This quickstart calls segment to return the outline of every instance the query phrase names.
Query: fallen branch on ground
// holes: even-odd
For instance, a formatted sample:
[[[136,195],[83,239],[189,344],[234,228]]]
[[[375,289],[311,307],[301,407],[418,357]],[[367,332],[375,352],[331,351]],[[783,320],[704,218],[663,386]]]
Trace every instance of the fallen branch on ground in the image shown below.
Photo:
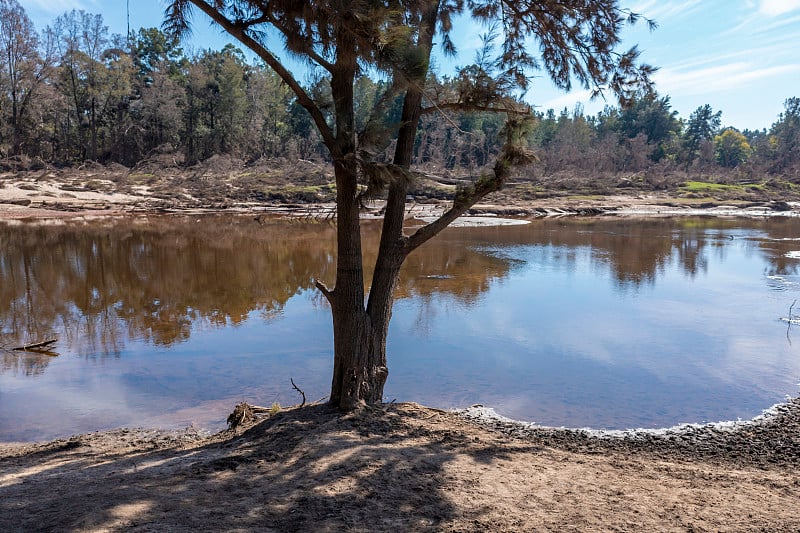
[[[271,408],[251,405],[246,402],[241,402],[235,406],[234,410],[227,418],[228,430],[234,430],[240,426],[245,425],[250,425],[256,422],[258,417],[265,415],[269,416],[276,414],[282,410],[281,406],[276,402]],[[292,378],[289,379],[294,389],[302,395],[302,402],[299,404],[290,408],[294,408],[303,407],[306,403],[306,398],[305,394],[294,382]]]

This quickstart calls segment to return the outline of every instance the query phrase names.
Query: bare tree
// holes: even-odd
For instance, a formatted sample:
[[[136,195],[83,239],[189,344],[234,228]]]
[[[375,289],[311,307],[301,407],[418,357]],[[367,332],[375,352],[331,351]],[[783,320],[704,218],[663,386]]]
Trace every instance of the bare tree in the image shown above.
[[[77,129],[80,147],[80,159],[97,159],[98,151],[98,131],[100,110],[103,106],[101,86],[104,82],[105,69],[102,60],[108,41],[107,36],[108,30],[103,21],[102,16],[80,11],[73,10],[57,17],[52,32],[59,48],[62,91],[69,96],[73,109],[73,122],[71,126]]]
[[[49,62],[38,54],[38,38],[32,23],[23,9],[16,0],[0,0],[0,65],[2,69],[0,76],[0,85],[3,91],[3,97],[8,99],[10,106],[10,113],[4,113],[3,119],[11,128],[11,150],[14,155],[21,154],[25,122],[31,102],[37,89],[46,77],[50,66]]]

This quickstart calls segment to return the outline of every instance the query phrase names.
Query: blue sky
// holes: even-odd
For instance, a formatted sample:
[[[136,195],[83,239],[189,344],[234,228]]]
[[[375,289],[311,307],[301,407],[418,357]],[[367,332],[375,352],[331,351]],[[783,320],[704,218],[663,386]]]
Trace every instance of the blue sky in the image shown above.
[[[685,119],[699,106],[707,104],[722,112],[723,125],[754,129],[768,128],[777,118],[787,98],[800,94],[800,0],[623,0],[622,5],[657,21],[659,28],[650,33],[643,23],[624,32],[624,48],[639,43],[643,60],[660,68],[656,76],[657,88],[662,95],[669,95],[674,109]],[[102,14],[111,32],[124,34],[126,30],[126,0],[19,0],[39,31],[52,22],[56,16],[73,8]],[[580,101],[588,114],[602,110],[603,100],[589,101],[586,91],[574,90],[568,94],[558,91],[543,77],[535,81],[526,98],[541,110],[571,108]],[[212,28],[203,14],[197,13],[194,18],[194,34],[184,48],[188,50],[219,49],[228,41],[218,30]],[[131,28],[159,26],[162,19],[164,2],[160,0],[129,0]],[[480,28],[471,25],[456,29],[455,36],[460,53],[457,64],[471,63],[479,43]],[[449,64],[441,62],[442,69]]]

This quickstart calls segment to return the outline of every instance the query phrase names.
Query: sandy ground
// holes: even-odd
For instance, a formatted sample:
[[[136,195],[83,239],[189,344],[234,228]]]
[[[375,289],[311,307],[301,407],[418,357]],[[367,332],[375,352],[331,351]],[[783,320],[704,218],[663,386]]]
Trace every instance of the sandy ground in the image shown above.
[[[669,438],[642,447],[633,440],[600,438],[585,433],[542,429],[525,434],[521,426],[512,431],[466,420],[462,414],[429,409],[415,404],[395,404],[342,416],[324,404],[284,411],[248,429],[205,437],[192,432],[122,430],[84,435],[44,444],[0,446],[0,531],[555,531],[800,531],[800,476],[798,472],[797,405],[777,423],[793,428],[791,436],[767,437],[749,453],[727,454],[724,442],[713,457],[702,453],[702,437],[696,447],[675,447]]]
[[[233,179],[222,167],[194,170],[158,169],[153,173],[139,174],[123,167],[117,170],[96,165],[91,168],[0,173],[0,219],[87,217],[154,212],[170,213],[235,212],[251,212],[331,217],[336,209],[331,202],[293,203],[285,193],[299,185],[280,178],[268,178],[252,183],[241,177]],[[489,196],[484,203],[476,205],[469,213],[474,216],[508,216],[523,217],[580,215],[661,216],[711,215],[716,216],[800,216],[800,201],[777,201],[768,197],[755,201],[751,198],[688,198],[676,196],[678,191],[643,191],[619,189],[614,194],[582,196],[559,192],[547,197],[527,198],[512,184],[508,188]],[[408,216],[424,220],[440,215],[450,204],[446,201],[425,198],[419,202],[408,202]],[[377,201],[363,213],[365,217],[380,216],[382,202]],[[310,179],[315,183],[327,181],[317,176]],[[264,187],[273,191],[272,196],[263,192]]]

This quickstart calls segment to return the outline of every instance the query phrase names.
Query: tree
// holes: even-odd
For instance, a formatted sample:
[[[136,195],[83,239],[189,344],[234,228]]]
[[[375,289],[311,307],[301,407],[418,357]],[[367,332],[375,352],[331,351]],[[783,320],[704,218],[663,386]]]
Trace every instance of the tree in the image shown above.
[[[92,145],[96,159],[132,162],[133,158],[127,143],[127,133],[132,127],[132,117],[130,113],[130,106],[136,70],[131,57],[125,50],[127,44],[122,36],[114,35],[109,47],[102,52],[98,70],[95,101],[93,138]]]
[[[335,288],[330,289],[316,282],[332,308],[334,339],[334,364],[330,403],[345,411],[381,401],[387,375],[386,340],[399,270],[407,255],[440,232],[484,196],[501,188],[513,166],[530,160],[521,146],[530,111],[513,96],[527,87],[531,70],[542,67],[560,88],[569,89],[574,81],[597,92],[607,89],[629,99],[654,69],[637,63],[638,51],[615,52],[623,25],[638,16],[620,9],[616,0],[488,0],[465,3],[459,0],[390,0],[371,2],[360,0],[303,1],[209,0],[174,0],[168,4],[166,26],[173,34],[188,31],[191,7],[197,8],[255,53],[282,78],[311,117],[333,161],[336,189],[337,221],[337,259]],[[420,116],[448,111],[506,112],[505,144],[491,172],[458,191],[451,208],[438,219],[406,236],[403,231],[406,195],[414,175],[411,169]],[[499,28],[500,54],[488,62],[468,67],[457,76],[464,82],[452,99],[436,102],[426,91],[435,36],[449,54],[456,52],[450,37],[457,16]],[[379,250],[367,299],[360,232],[359,207],[365,197],[387,194]],[[316,102],[270,47],[280,38],[290,53],[324,70],[329,77],[330,101]],[[361,71],[371,68],[384,74],[389,82],[361,132],[356,129],[354,87]],[[403,101],[400,121],[387,121],[388,110],[399,97]],[[394,145],[390,161],[380,158],[391,141]]]
[[[247,109],[246,82],[249,68],[245,63],[242,51],[229,44],[221,51],[217,52],[209,50],[205,51],[189,67],[187,81],[187,103],[185,115],[185,141],[186,161],[195,162],[219,153],[232,153],[243,144]]]
[[[718,164],[725,167],[731,168],[735,167],[744,162],[749,158],[751,152],[751,148],[743,134],[734,128],[726,128],[721,134],[714,137],[715,152]]]
[[[131,103],[130,110],[136,124],[130,137],[131,147],[135,154],[132,164],[143,155],[162,145],[178,146],[180,142],[180,134],[183,123],[183,113],[186,106],[185,97],[185,90],[182,84],[170,77],[168,73],[169,68],[157,67],[147,74],[147,83],[138,88],[138,98]]]
[[[672,110],[669,96],[659,97],[656,93],[649,91],[635,97],[627,104],[623,106],[619,120],[620,131],[629,139],[633,139],[642,134],[646,135],[647,142],[654,147],[649,156],[652,160],[658,162],[667,154],[667,143],[680,132],[681,124],[677,117],[677,111]]]
[[[785,172],[791,169],[797,171],[800,166],[800,98],[794,97],[785,100],[785,111],[780,115],[778,120],[771,128],[771,137],[774,141],[774,171]]]
[[[290,110],[293,94],[270,69],[264,67],[250,68],[247,76],[244,144],[243,148],[249,158],[253,159],[264,156],[271,157],[280,157],[286,153],[287,145],[293,133],[290,128],[291,119]]]
[[[32,23],[23,9],[16,0],[0,0],[0,68],[0,87],[2,91],[0,98],[9,102],[10,112],[3,111],[3,123],[10,125],[11,151],[14,155],[21,153],[26,120],[34,94],[46,77],[50,66],[48,60],[41,57],[38,52],[38,38]],[[5,132],[0,131],[0,142]],[[6,107],[0,101],[0,109]]]
[[[140,28],[137,34],[133,35],[133,41],[131,45],[131,54],[139,76],[145,86],[152,82],[151,76],[153,72],[166,70],[168,75],[174,78],[178,76],[181,67],[187,61],[183,56],[183,51],[179,45],[179,40],[174,36],[169,36],[156,28]]]
[[[79,149],[79,159],[98,159],[98,132],[100,114],[103,104],[102,86],[104,82],[105,68],[102,59],[106,50],[108,29],[104,24],[102,16],[90,14],[82,10],[73,10],[57,17],[52,31],[59,46],[61,78],[59,84],[62,90],[68,97],[72,106],[72,114],[67,126],[68,131],[77,130]],[[86,131],[90,134],[87,140]]]
[[[721,111],[714,112],[710,105],[706,104],[699,107],[690,115],[683,138],[683,145],[687,162],[687,166],[691,164],[697,156],[703,143],[713,141],[714,136],[718,133],[721,122]]]

